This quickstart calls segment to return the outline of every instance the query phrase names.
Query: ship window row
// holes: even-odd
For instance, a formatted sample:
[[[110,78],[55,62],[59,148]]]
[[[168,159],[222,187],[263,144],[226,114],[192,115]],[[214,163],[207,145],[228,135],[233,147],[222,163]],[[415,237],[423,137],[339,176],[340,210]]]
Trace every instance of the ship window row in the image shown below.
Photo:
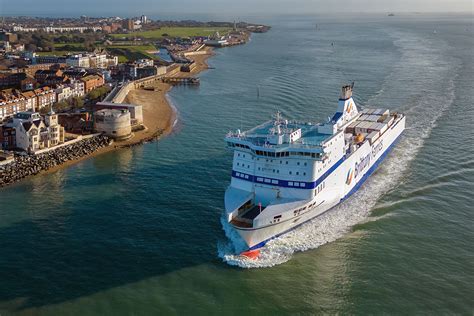
[[[293,187],[306,187],[306,183],[302,182],[288,182],[288,186]]]
[[[308,166],[308,163],[306,162],[301,163],[301,162],[297,161],[299,162],[296,162],[296,165],[301,166],[299,165]],[[272,163],[275,161],[272,159],[265,159],[265,162],[269,162]],[[283,160],[276,160],[280,163],[278,164],[283,164]],[[289,161],[285,161],[285,164],[288,165],[289,163]],[[261,159],[257,158],[257,162],[258,161]],[[243,157],[245,158],[245,154]]]
[[[299,171],[294,173],[296,174],[296,175],[300,175],[300,172]],[[289,174],[292,175],[293,173],[292,171],[289,171]],[[306,172],[301,173],[305,176],[306,176]]]
[[[241,148],[250,149],[250,147],[249,146],[236,143],[228,142],[228,146],[231,147],[237,147]]]
[[[243,168],[247,167],[247,169],[250,169],[250,165],[246,165],[243,163],[241,163],[237,162],[236,165],[238,166],[245,167]]]
[[[279,175],[280,171],[279,169],[272,169],[273,174],[274,173],[278,173]],[[258,171],[262,170],[262,168],[260,167],[258,167]]]
[[[247,175],[243,173],[236,172],[236,176],[240,178],[247,179],[249,179],[249,175]]]
[[[299,156],[303,156],[315,158],[319,158],[323,155],[321,153],[301,152],[270,152],[258,150],[254,152],[259,156],[270,157],[275,157],[279,158],[280,157]]]
[[[278,180],[274,179],[265,178],[261,177],[257,177],[257,182],[272,184],[278,184],[279,182]]]

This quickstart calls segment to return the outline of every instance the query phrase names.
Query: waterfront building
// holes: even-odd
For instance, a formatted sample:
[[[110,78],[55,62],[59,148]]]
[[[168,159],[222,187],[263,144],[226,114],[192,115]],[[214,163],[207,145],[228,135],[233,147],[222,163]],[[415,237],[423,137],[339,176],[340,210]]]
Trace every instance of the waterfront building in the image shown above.
[[[93,126],[92,115],[88,112],[81,112],[77,113],[62,113],[58,114],[58,121],[61,126],[63,126],[66,132],[77,134],[82,134],[90,132],[93,130]]]
[[[1,148],[4,150],[12,150],[16,148],[17,148],[16,141],[16,131],[14,127],[5,125],[0,125],[0,140]]]
[[[50,148],[64,142],[64,128],[58,124],[58,116],[54,113],[50,113],[43,118],[36,112],[18,112],[11,121],[4,125],[3,131],[2,147],[5,149],[9,149],[18,148],[31,153],[41,149]],[[15,136],[13,140],[12,134]]]
[[[143,110],[141,105],[130,104],[124,103],[102,102],[97,102],[94,106],[94,111],[96,111],[104,109],[119,109],[117,110],[125,109],[129,111],[130,113],[130,118],[131,124],[132,126],[139,125],[143,124]]]
[[[130,112],[126,109],[105,109],[94,112],[94,129],[98,132],[115,139],[128,139],[131,135],[131,125]]]

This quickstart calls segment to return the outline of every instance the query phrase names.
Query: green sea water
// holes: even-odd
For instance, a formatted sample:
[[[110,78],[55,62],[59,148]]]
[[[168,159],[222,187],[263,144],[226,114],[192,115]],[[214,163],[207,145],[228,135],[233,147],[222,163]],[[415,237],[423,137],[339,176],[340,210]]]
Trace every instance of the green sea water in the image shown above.
[[[173,134],[160,141],[103,155],[44,176],[34,177],[0,190],[0,315],[70,315],[319,314],[472,314],[474,291],[474,148],[474,45],[472,16],[399,14],[393,17],[382,15],[354,16],[280,16],[261,21],[272,25],[271,32],[253,35],[248,45],[219,49],[209,63],[214,68],[202,74],[200,88],[177,87],[168,96],[179,113]],[[335,111],[340,85],[355,81],[355,100],[359,106],[388,108],[407,114],[407,129],[396,147],[359,191],[330,212],[279,239],[270,242],[258,261],[244,260],[232,255],[236,237],[222,221],[224,191],[230,181],[232,154],[225,149],[223,138],[230,129],[247,129],[268,119],[276,109],[291,119],[324,120]]]

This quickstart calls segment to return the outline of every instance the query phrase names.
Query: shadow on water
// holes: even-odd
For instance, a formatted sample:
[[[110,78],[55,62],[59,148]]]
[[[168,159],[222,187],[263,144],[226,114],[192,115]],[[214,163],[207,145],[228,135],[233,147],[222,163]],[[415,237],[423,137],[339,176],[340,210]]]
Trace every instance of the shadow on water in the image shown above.
[[[185,194],[189,194],[188,199],[170,193],[176,188],[168,189],[163,177],[178,177],[169,173],[176,165],[159,165],[157,184],[148,189],[150,180],[138,186],[138,179],[149,171],[141,170],[133,172],[130,178],[120,184],[120,191],[135,187],[133,194],[118,197],[114,196],[92,201],[83,200],[77,205],[77,199],[61,204],[61,211],[38,218],[31,217],[0,229],[0,301],[2,305],[12,301],[21,301],[18,310],[59,303],[167,273],[183,268],[217,260],[215,251],[216,232],[221,230],[218,213],[220,205],[205,204],[197,205],[203,199],[209,200],[208,196],[199,199],[199,194],[205,195],[212,194],[220,200],[223,193],[219,188],[197,188],[192,185],[184,186]],[[196,172],[216,163],[211,160],[192,160],[180,168],[193,168]],[[67,181],[68,186],[80,185],[81,180]],[[10,207],[8,212],[14,212],[18,205]],[[24,190],[23,183],[14,189]],[[85,182],[92,181],[86,177]]]

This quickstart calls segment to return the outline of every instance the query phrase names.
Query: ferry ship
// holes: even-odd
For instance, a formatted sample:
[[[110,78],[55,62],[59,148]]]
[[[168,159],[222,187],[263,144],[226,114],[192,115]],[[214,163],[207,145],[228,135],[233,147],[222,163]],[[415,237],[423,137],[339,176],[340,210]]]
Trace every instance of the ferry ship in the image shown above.
[[[253,258],[259,256],[259,251],[268,241],[281,235],[322,214],[340,203],[357,190],[389,152],[404,131],[406,118],[404,114],[390,111],[386,109],[365,109],[359,112],[352,97],[353,85],[343,85],[335,115],[324,123],[317,123],[285,120],[278,111],[272,119],[248,131],[229,132],[225,138],[228,148],[233,151],[233,161],[231,182],[225,193],[225,213],[226,219],[245,241],[249,249],[241,254]]]

